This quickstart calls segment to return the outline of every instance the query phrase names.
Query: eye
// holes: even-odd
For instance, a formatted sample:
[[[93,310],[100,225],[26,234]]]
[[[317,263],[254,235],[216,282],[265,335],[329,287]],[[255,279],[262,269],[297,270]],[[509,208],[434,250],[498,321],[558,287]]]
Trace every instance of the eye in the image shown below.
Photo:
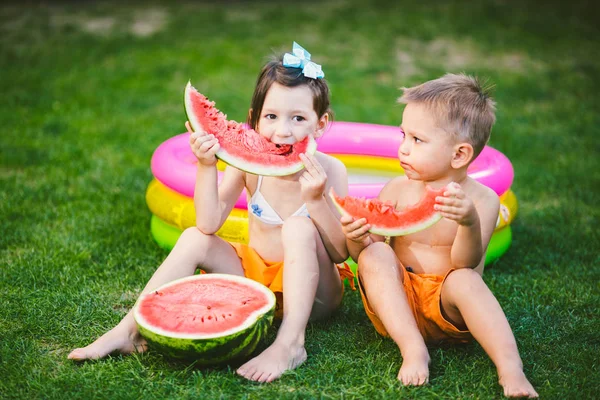
[[[414,137],[415,144],[416,143],[422,143],[423,141],[417,137]]]
[[[277,118],[275,114],[267,114],[263,117],[269,120],[273,120]]]
[[[294,116],[293,119],[294,121],[299,122],[304,121],[305,119],[304,117],[300,116]]]

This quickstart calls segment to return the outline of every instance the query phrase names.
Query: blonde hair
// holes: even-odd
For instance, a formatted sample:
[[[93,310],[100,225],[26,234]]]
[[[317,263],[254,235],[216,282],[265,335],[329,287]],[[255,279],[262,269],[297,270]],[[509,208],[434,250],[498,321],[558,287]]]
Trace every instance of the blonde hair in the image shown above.
[[[474,150],[474,159],[483,149],[489,139],[492,127],[495,121],[495,102],[491,97],[492,86],[481,84],[477,78],[462,74],[453,74],[449,73],[441,77],[411,88],[402,88],[404,94],[398,99],[398,103],[424,103],[431,109],[435,116],[439,127],[451,134],[460,141],[465,141],[471,144]]]

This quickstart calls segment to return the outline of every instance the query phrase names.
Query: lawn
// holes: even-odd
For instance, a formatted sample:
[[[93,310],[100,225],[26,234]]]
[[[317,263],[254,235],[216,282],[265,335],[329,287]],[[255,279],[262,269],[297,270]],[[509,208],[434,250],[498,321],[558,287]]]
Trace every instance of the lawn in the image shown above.
[[[431,347],[431,383],[423,388],[402,388],[395,378],[402,360],[394,343],[378,336],[364,314],[358,292],[347,291],[341,308],[330,320],[309,325],[307,335],[308,362],[268,386],[249,382],[235,375],[232,368],[204,368],[169,360],[154,352],[79,364],[66,359],[71,349],[87,344],[116,324],[133,304],[142,287],[167,253],[153,241],[149,231],[150,213],[145,202],[145,189],[151,180],[150,159],[158,144],[184,130],[183,89],[189,78],[233,120],[244,120],[259,67],[272,54],[289,50],[294,39],[309,50],[323,67],[332,92],[335,120],[399,125],[403,107],[396,103],[400,87],[413,85],[449,71],[473,73],[494,83],[498,110],[490,145],[508,155],[516,171],[512,189],[519,200],[519,214],[513,224],[513,242],[508,252],[485,271],[484,279],[500,301],[517,338],[526,373],[543,399],[597,398],[600,387],[600,233],[600,94],[600,15],[591,1],[548,2],[520,1],[410,1],[311,0],[283,5],[279,1],[147,2],[3,2],[0,6],[0,215],[0,398],[92,398],[97,399],[278,398],[500,398],[502,393],[493,364],[477,343],[459,347]]]

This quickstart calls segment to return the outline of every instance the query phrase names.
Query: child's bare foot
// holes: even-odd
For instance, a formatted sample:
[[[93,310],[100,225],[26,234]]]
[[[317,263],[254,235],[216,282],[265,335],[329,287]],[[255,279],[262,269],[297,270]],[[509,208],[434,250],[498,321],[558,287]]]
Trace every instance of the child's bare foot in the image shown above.
[[[398,378],[402,383],[403,385],[410,386],[420,386],[429,382],[429,366],[430,358],[426,348],[423,350],[416,349],[403,355],[403,360],[402,365],[398,374]]]
[[[102,358],[114,352],[118,352],[124,354],[129,354],[135,352],[141,352],[145,351],[147,347],[146,342],[138,333],[131,334],[129,330],[122,326],[117,326],[106,333],[89,345],[83,348],[79,348],[74,350],[68,355],[68,359],[78,360],[93,359],[97,359]]]
[[[537,398],[538,394],[528,380],[521,369],[507,373],[499,374],[499,384],[504,388],[504,396],[509,397],[518,397]]]
[[[307,358],[306,349],[302,346],[281,344],[276,341],[260,354],[243,365],[237,371],[238,374],[250,380],[261,382],[270,382],[280,377],[285,371],[294,369],[301,365]]]

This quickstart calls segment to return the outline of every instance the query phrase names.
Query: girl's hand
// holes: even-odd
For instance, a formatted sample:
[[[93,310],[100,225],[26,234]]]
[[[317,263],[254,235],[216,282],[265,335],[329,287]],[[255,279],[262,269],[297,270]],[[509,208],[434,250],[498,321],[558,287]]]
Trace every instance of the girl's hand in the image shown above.
[[[467,196],[460,185],[455,182],[451,182],[446,188],[442,196],[437,196],[434,208],[437,211],[444,217],[450,220],[456,221],[459,225],[470,226],[478,221],[478,217],[476,209],[473,202]]]
[[[212,134],[210,135],[203,131],[193,132],[188,120],[185,125],[188,132],[192,132],[190,136],[190,146],[192,151],[198,160],[199,163],[206,166],[214,166],[217,162],[216,153],[220,148],[218,141]]]
[[[367,247],[368,243],[369,245],[370,234],[368,231],[371,227],[367,222],[366,218],[363,218],[356,220],[352,217],[343,215],[340,219],[343,231],[347,239]]]
[[[323,168],[313,155],[305,154],[300,154],[300,158],[304,164],[305,168],[304,173],[300,176],[299,181],[301,185],[301,195],[304,202],[316,201],[322,198],[325,190],[327,180],[327,176]]]

